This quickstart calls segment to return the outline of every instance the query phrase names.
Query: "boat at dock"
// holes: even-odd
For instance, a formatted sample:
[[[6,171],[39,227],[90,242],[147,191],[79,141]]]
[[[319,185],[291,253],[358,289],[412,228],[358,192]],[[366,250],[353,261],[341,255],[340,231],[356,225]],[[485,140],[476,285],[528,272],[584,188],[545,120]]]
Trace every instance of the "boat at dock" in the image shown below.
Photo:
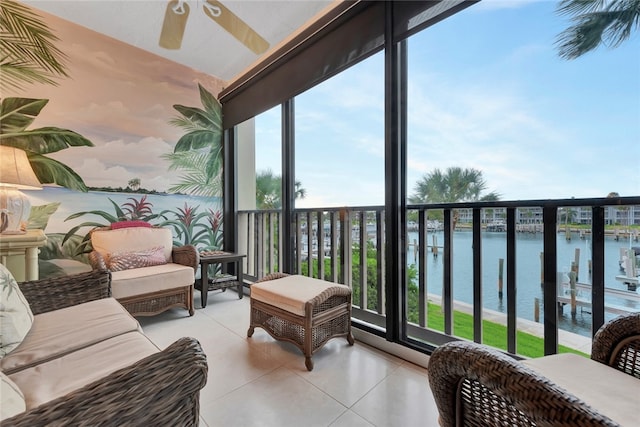
[[[496,220],[498,221],[492,221],[486,224],[485,229],[488,232],[505,232],[506,230],[506,224],[505,222],[501,220]]]
[[[625,284],[630,291],[635,291],[638,287],[640,280],[640,247],[631,247],[628,249],[624,248],[620,248],[620,261],[619,259],[620,270],[625,274],[616,275],[616,280]]]

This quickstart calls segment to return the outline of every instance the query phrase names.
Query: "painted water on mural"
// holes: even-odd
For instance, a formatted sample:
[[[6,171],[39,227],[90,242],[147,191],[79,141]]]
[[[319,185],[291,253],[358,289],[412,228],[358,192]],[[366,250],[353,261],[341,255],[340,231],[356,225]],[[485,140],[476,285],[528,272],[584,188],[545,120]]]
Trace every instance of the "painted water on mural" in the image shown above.
[[[536,297],[542,301],[543,296],[541,284],[541,260],[540,255],[543,249],[542,234],[517,233],[516,248],[517,317],[534,321],[534,306]],[[482,234],[482,257],[483,307],[506,314],[506,264],[504,271],[504,292],[502,300],[498,297],[499,259],[506,259],[506,232],[487,232]],[[472,278],[473,249],[471,232],[458,231],[453,234],[453,296],[455,300],[471,304],[473,300]],[[574,260],[576,248],[580,250],[579,259],[580,268],[578,282],[590,284],[591,280],[588,269],[588,263],[591,258],[591,241],[587,239],[583,240],[574,235],[571,241],[566,240],[564,234],[558,234],[557,245],[557,267],[560,272],[568,273]],[[611,236],[605,239],[605,287],[626,290],[626,286],[614,278],[621,273],[619,265],[620,248],[630,248],[630,241],[615,241]],[[588,336],[591,328],[591,313],[586,309],[579,309],[575,319],[571,318],[569,307],[565,307],[563,315],[559,317],[559,328]],[[427,286],[429,294],[442,295],[443,259],[442,253],[436,258],[430,252],[427,261]],[[628,307],[632,310],[640,310],[637,304],[607,296],[605,303]],[[443,232],[429,233],[428,242],[432,244],[432,235],[436,236],[439,246],[444,241]],[[414,247],[410,244],[407,256],[408,265],[415,262]],[[409,232],[409,242],[413,243],[417,238],[417,233]],[[607,319],[615,316],[607,312]],[[543,319],[541,307],[540,322]]]
[[[200,197],[187,195],[158,194],[118,193],[113,192],[93,191],[83,193],[60,187],[45,186],[41,191],[25,191],[32,205],[35,206],[58,202],[62,203],[51,217],[45,231],[47,233],[65,233],[71,228],[84,222],[90,221],[105,222],[100,216],[88,214],[68,221],[68,217],[79,212],[92,211],[103,211],[114,214],[114,207],[110,200],[120,206],[124,203],[131,202],[131,199],[140,200],[143,196],[149,202],[153,213],[159,213],[166,210],[175,211],[186,207],[197,208],[199,213],[210,209],[215,211],[222,209],[221,198]],[[84,232],[89,231],[88,227]]]

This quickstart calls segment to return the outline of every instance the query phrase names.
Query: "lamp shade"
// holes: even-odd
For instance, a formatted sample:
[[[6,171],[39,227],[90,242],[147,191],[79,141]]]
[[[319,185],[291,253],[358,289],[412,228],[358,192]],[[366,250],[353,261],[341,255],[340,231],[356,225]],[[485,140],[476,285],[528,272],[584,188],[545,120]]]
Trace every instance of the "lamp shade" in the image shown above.
[[[30,164],[25,151],[12,147],[0,145],[0,186],[5,186],[14,187],[18,189],[41,189],[42,187],[35,174]]]

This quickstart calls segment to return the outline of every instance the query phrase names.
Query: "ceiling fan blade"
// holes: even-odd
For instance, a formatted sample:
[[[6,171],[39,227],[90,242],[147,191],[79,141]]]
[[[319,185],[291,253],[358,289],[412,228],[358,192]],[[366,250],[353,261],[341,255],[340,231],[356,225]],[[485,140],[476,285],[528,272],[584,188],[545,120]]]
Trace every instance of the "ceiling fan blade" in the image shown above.
[[[269,47],[269,43],[237,16],[217,0],[205,0],[205,4],[203,5],[203,9],[206,15],[217,23],[253,52],[257,54],[263,54]]]
[[[163,48],[175,50],[180,48],[189,13],[189,7],[187,3],[176,0],[171,0],[167,5],[163,24],[160,37],[159,44]]]

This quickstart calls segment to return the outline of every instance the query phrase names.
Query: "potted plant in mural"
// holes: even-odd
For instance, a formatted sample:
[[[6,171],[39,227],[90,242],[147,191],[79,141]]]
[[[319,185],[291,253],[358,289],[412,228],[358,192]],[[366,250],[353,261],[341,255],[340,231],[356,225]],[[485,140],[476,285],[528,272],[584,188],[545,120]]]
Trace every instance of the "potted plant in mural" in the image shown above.
[[[160,215],[166,218],[168,215],[172,215],[174,219],[168,219],[158,225],[172,227],[174,231],[174,245],[178,246],[189,244],[196,246],[199,251],[205,251],[220,250],[223,245],[223,216],[221,210],[216,210],[208,209],[208,212],[198,213],[199,206],[194,208],[190,207],[185,204],[184,209],[178,209],[178,212],[168,211],[163,211]],[[221,266],[218,264],[209,264],[209,274],[213,277],[220,272]],[[206,218],[207,223],[200,221]]]
[[[223,239],[222,230],[222,212],[218,210],[214,210],[210,209],[206,212],[198,213],[199,206],[190,207],[185,204],[184,208],[180,209],[176,212],[170,211],[163,211],[160,215],[165,218],[172,214],[173,219],[168,219],[158,225],[172,227],[174,231],[174,245],[180,245],[191,244],[195,246],[200,250],[216,250],[221,248]],[[203,218],[206,222],[202,222]]]

